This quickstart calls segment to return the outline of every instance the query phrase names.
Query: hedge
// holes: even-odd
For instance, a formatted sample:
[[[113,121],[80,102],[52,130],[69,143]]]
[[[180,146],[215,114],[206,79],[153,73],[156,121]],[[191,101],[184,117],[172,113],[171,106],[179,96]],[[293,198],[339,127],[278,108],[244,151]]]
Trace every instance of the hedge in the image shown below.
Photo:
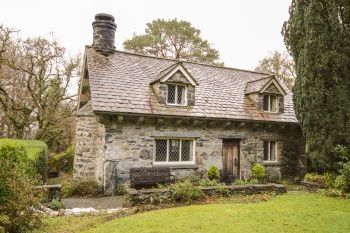
[[[27,169],[33,171],[33,173],[36,177],[45,182],[47,178],[48,162],[48,147],[43,141],[33,140],[8,139],[0,139],[0,148],[5,146],[18,147],[23,147],[27,153],[28,158],[30,162]]]

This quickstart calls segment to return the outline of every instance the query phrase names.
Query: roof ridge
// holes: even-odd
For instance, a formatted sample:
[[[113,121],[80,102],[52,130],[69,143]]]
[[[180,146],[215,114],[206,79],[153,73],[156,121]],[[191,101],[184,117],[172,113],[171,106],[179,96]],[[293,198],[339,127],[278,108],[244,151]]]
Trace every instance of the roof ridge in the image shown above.
[[[119,50],[114,49],[114,52],[122,53],[131,55],[145,57],[158,59],[162,60],[166,60],[178,62],[194,64],[206,66],[210,67],[226,69],[239,71],[246,72],[254,73],[258,74],[267,75],[271,76],[273,74],[263,72],[250,70],[237,68],[232,67],[222,66],[210,64],[203,63],[191,61],[181,60],[176,59],[172,58],[168,58],[158,57],[155,56],[142,54]],[[91,48],[93,47],[91,45],[87,45],[84,47]]]
[[[264,79],[273,78],[274,75],[272,74],[269,76],[258,79],[246,82],[248,83],[246,84],[256,82],[260,81]]]

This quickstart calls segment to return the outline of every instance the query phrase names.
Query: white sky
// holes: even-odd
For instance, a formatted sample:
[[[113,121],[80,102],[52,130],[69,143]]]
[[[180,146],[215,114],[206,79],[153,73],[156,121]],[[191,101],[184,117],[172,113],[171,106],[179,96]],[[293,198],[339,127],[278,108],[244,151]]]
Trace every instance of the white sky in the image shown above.
[[[208,40],[220,53],[221,61],[225,62],[225,66],[247,69],[253,69],[264,56],[275,50],[285,50],[281,30],[283,23],[288,17],[288,10],[291,0],[198,0],[123,0],[43,0],[0,0],[0,24],[21,30],[21,36],[48,36],[51,31],[62,45],[66,47],[70,53],[82,52],[86,44],[90,45],[92,41],[92,22],[96,13],[108,13],[114,15],[117,24],[116,43],[117,49],[122,49],[122,41],[132,37],[134,32],[139,34],[144,32],[145,24],[157,18],[163,18],[167,19],[176,18],[189,21],[197,28],[201,30],[203,38]]]

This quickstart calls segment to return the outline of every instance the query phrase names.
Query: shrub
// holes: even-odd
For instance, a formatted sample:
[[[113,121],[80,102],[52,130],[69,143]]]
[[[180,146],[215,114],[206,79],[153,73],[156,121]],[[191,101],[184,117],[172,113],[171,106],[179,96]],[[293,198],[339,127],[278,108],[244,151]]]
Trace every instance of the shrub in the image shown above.
[[[252,179],[246,180],[240,180],[238,179],[233,182],[233,185],[238,185],[253,184],[258,184],[259,182],[257,179],[253,178]]]
[[[12,232],[17,233],[27,232],[39,226],[41,222],[39,216],[37,216],[32,207],[38,206],[41,197],[37,195],[32,188],[34,181],[28,172],[27,154],[23,147],[24,146],[16,146],[2,145],[0,149],[0,195],[0,231],[12,233]]]
[[[69,173],[71,173],[73,170],[74,153],[73,146],[71,146],[64,152],[60,153],[53,156],[49,159],[49,164],[50,168],[55,170],[58,171]]]
[[[65,197],[72,197],[70,196],[77,197],[92,197],[97,196],[103,193],[103,190],[101,186],[94,180],[82,180],[84,181],[80,181],[66,182],[62,184],[62,196]]]
[[[265,167],[259,163],[258,163],[254,164],[254,165],[252,169],[252,178],[255,179],[259,180],[259,181],[263,180],[263,179],[265,176]]]
[[[115,193],[117,196],[121,196],[125,194],[125,192],[124,185],[118,184],[117,184]]]
[[[47,147],[45,143],[41,141],[31,140],[6,139],[0,139],[0,148],[5,147],[12,147],[17,148],[21,148],[25,150],[26,154],[25,153],[26,159],[30,162],[26,163],[27,168],[26,169],[31,172],[34,177],[44,182],[47,180],[48,161],[48,151]],[[19,156],[21,155],[23,154],[19,154]]]
[[[63,209],[65,208],[64,203],[57,199],[53,199],[48,205],[48,209],[49,208],[53,210],[58,210]]]
[[[61,193],[62,197],[67,198],[67,197],[71,197],[72,196],[72,192],[73,188],[72,182],[68,181],[63,181],[62,184]]]
[[[334,174],[330,173],[325,173],[324,176],[325,187],[328,188],[334,188],[335,186],[335,182],[336,176]]]
[[[202,179],[197,183],[201,186],[217,186],[219,183],[218,184],[217,180],[210,180],[209,178],[206,178]]]
[[[229,195],[229,191],[228,187],[224,184],[222,183],[220,183],[216,185],[215,188],[216,193],[217,193],[222,196],[227,196]]]
[[[315,173],[306,173],[304,177],[304,181],[312,182],[320,184],[325,185],[325,177],[326,176]]]
[[[346,162],[348,163],[344,163],[342,169],[340,170],[340,174],[335,180],[335,187],[341,190],[345,193],[349,193],[350,191],[350,162]]]
[[[170,185],[171,197],[174,201],[179,202],[183,202],[190,203],[201,198],[202,198],[203,194],[202,190],[198,187],[193,185],[189,180],[186,180],[182,182],[177,182],[173,184]]]
[[[211,165],[208,170],[207,175],[210,180],[220,180],[220,173],[219,169],[215,166]]]

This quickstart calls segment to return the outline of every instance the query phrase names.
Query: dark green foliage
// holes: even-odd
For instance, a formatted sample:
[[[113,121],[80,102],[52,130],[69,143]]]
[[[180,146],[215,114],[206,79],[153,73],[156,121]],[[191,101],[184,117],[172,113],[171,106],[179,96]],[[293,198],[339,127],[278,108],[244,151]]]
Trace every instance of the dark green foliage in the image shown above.
[[[337,171],[340,158],[332,149],[339,143],[350,149],[350,144],[350,2],[346,0],[293,0],[290,9],[290,19],[284,24],[283,31],[285,42],[295,61],[297,77],[294,88],[294,101],[296,113],[306,139],[307,151],[315,171]]]
[[[18,233],[27,232],[30,230],[35,228],[40,225],[40,218],[34,211],[32,208],[38,205],[40,197],[37,196],[32,188],[34,184],[32,169],[34,167],[27,165],[30,161],[27,157],[27,153],[23,146],[2,145],[0,148],[0,206],[0,232]]]
[[[283,178],[289,180],[295,180],[295,178],[301,180],[300,167],[299,162],[300,164],[300,156],[301,152],[298,149],[300,146],[298,142],[294,140],[286,140],[283,144],[282,154],[281,169],[281,173]]]
[[[208,170],[207,173],[208,178],[211,180],[220,180],[220,173],[219,169],[215,166],[211,165]]]
[[[71,146],[64,152],[57,154],[53,156],[49,159],[49,164],[50,168],[55,170],[58,171],[69,173],[71,173],[73,170],[74,153],[73,146]]]
[[[255,163],[253,166],[252,171],[252,177],[253,179],[257,179],[259,181],[263,180],[265,176],[265,167],[259,163]]]
[[[211,47],[208,41],[202,39],[200,35],[200,30],[194,28],[190,22],[175,19],[171,20],[157,19],[146,25],[145,34],[143,35],[134,35],[132,39],[126,40],[123,44],[125,50],[131,51],[137,53],[151,55],[159,57],[170,58],[215,64],[224,65],[218,62],[219,58],[219,52]]]

